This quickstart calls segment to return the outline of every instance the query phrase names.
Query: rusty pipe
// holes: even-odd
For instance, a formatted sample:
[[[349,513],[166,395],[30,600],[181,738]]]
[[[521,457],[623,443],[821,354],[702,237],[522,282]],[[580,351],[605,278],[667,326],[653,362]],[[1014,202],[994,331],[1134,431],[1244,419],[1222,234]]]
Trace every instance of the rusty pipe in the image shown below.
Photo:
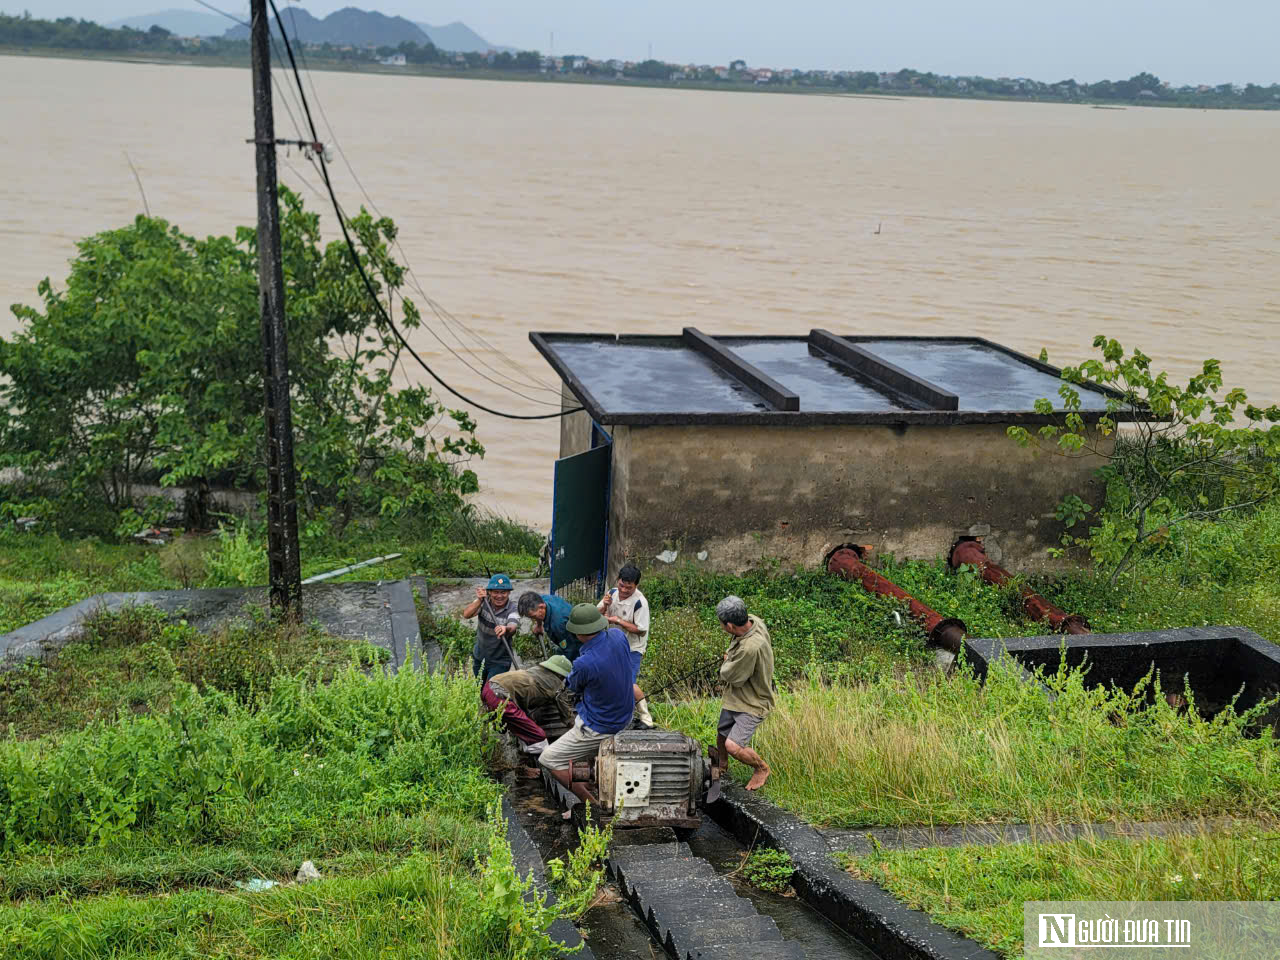
[[[855,546],[845,546],[836,550],[828,557],[827,571],[850,581],[858,581],[867,591],[897,599],[907,605],[910,616],[923,626],[932,642],[954,653],[959,654],[967,628],[962,621],[952,618],[945,618],[863,563],[861,549]]]
[[[1019,585],[1025,611],[1034,620],[1048,622],[1055,632],[1079,635],[1090,633],[1091,629],[1086,618],[1078,614],[1067,614],[1025,585]],[[952,550],[950,565],[956,569],[965,564],[973,565],[980,573],[984,581],[998,587],[1007,586],[1013,579],[1012,575],[989,559],[981,540],[968,540],[959,542]]]

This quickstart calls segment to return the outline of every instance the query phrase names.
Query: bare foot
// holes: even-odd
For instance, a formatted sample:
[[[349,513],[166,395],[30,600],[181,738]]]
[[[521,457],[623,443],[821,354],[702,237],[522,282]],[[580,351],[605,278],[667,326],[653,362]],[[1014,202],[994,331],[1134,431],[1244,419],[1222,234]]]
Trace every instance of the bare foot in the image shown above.
[[[771,770],[766,764],[762,767],[756,769],[746,786],[747,791],[755,791],[762,787],[770,776]]]

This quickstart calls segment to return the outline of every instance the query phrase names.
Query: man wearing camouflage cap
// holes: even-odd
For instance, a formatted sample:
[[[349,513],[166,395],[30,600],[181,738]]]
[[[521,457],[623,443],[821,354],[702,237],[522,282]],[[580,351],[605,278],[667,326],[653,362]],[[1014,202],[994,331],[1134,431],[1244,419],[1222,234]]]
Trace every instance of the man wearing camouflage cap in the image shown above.
[[[567,657],[556,655],[531,668],[514,670],[495,675],[481,687],[481,698],[486,710],[493,712],[505,701],[503,723],[522,744],[522,750],[527,753],[540,753],[548,744],[546,732],[529,714],[538,708],[550,704],[554,705],[566,725],[573,722],[573,714],[564,684],[573,667]]]

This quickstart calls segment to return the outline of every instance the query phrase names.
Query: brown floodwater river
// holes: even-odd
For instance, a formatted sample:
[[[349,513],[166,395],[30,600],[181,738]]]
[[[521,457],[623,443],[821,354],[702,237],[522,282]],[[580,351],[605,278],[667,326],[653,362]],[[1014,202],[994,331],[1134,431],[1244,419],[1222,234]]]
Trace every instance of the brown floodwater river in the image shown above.
[[[1210,111],[827,96],[796,96],[460,80],[316,72],[315,96],[370,197],[400,225],[403,248],[420,284],[454,319],[414,333],[414,346],[464,393],[512,412],[545,412],[557,381],[527,340],[529,330],[675,333],[688,324],[712,333],[802,333],[817,326],[844,333],[976,334],[1064,363],[1086,358],[1096,332],[1142,348],[1164,369],[1185,377],[1210,355],[1257,401],[1278,402],[1276,327],[1280,317],[1280,112]],[[227,233],[255,218],[250,77],[248,70],[0,56],[0,300],[34,304],[40,278],[64,279],[78,237],[127,224],[143,205],[125,153],[138,169],[152,211],[194,234]],[[541,527],[549,525],[552,462],[559,449],[555,422],[521,423],[478,414],[479,436],[491,450],[479,467],[485,503]],[[323,213],[315,175],[296,153],[282,155],[281,177]],[[340,158],[334,165],[335,186],[350,211],[365,200]],[[480,378],[445,349],[445,342],[481,371],[496,366],[525,399]],[[287,112],[277,105],[278,136],[297,137]],[[0,317],[0,334],[17,325],[7,310]]]

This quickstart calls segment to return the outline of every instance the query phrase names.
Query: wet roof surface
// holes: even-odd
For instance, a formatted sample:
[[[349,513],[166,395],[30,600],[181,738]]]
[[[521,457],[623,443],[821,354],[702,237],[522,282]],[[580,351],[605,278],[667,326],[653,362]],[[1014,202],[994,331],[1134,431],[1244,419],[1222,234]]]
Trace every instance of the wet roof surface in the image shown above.
[[[1060,379],[985,344],[934,340],[857,340],[858,346],[958,396],[960,410],[987,411],[1032,410],[1037,399],[1048,398],[1060,407],[1058,391],[1062,383]],[[1104,411],[1107,407],[1105,395],[1084,389],[1080,393],[1082,409]]]
[[[559,333],[531,333],[531,340],[598,422],[646,424],[712,422],[876,423],[1044,422],[1046,418],[1035,413],[1035,401],[1047,397],[1060,409],[1057,370],[979,338],[901,338],[830,335],[816,329],[809,337],[711,337],[689,328],[685,336],[598,335]],[[1082,412],[1096,416],[1107,409],[1107,396],[1096,390],[1080,389]],[[958,408],[944,409],[949,394],[958,398]]]
[[[686,347],[679,338],[670,338],[670,342],[636,343],[609,338],[592,341],[561,341],[556,343],[556,350],[599,403],[607,410],[639,413],[662,412],[713,413],[720,412],[760,412],[772,409],[762,398],[718,369],[702,355]]]
[[[808,344],[806,340],[739,340],[735,338],[718,338],[732,352],[798,394],[802,410],[832,412],[918,409],[918,405],[909,405],[898,395],[876,386],[869,380]]]

